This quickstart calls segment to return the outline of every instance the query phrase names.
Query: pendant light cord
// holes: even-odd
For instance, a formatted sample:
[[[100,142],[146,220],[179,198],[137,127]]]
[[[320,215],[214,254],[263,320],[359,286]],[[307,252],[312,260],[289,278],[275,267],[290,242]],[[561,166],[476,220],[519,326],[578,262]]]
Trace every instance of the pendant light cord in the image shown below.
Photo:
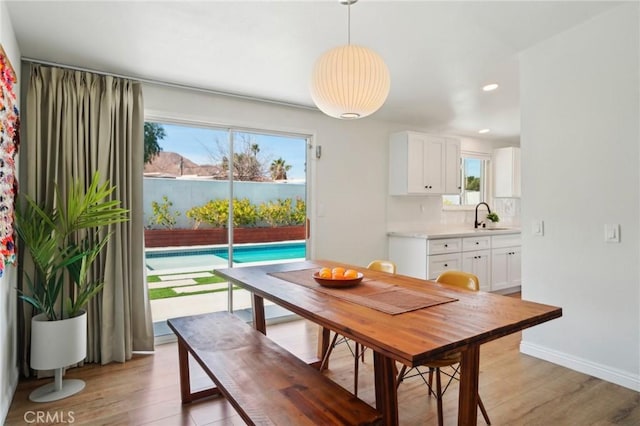
[[[348,43],[346,44],[350,45],[351,44],[350,39],[350,34],[351,30],[350,25],[350,15],[351,1],[349,1],[348,4]]]

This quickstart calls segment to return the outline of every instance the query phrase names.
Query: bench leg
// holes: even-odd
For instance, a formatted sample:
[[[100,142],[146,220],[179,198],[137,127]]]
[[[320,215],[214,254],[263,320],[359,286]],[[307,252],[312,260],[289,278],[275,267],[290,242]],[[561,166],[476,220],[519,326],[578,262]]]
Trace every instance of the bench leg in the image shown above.
[[[214,386],[214,387],[191,393],[190,380],[190,375],[188,351],[185,343],[180,339],[178,339],[178,350],[179,366],[180,384],[181,400],[183,404],[190,403],[198,399],[211,396],[216,396],[221,394],[218,388]]]

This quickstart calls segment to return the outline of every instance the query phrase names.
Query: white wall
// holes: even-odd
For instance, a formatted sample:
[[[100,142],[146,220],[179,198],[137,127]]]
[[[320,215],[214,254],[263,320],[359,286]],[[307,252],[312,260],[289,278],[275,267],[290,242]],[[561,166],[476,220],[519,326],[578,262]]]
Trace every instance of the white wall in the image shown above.
[[[522,220],[525,231],[534,219],[544,219],[544,237],[538,237],[523,231],[523,298],[563,307],[563,317],[525,332],[521,347],[522,351],[640,391],[640,295],[639,206],[640,200],[639,59],[639,7],[638,2],[622,6],[540,44],[521,54],[522,169]],[[620,224],[622,240],[619,244],[604,243],[604,227],[606,223]]]
[[[17,314],[16,299],[17,274],[14,266],[8,265],[5,269],[5,273],[0,279],[0,419],[3,424],[11,402],[18,380],[17,355],[16,347],[17,343]],[[0,41],[19,79],[20,77],[20,53],[5,2],[0,0]],[[20,95],[19,86],[17,84],[14,89],[19,103]]]

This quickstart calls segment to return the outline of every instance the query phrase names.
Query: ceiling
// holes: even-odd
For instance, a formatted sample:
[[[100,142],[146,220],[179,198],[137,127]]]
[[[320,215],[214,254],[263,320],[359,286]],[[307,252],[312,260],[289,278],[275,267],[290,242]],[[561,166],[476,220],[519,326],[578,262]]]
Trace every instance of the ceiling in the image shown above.
[[[347,8],[336,0],[320,1],[105,1],[6,1],[22,57],[145,79],[173,83],[216,91],[313,107],[308,85],[314,62],[324,51],[347,42]],[[521,1],[475,2],[393,1],[361,0],[351,7],[351,42],[372,48],[383,57],[390,70],[391,90],[385,105],[371,117],[464,136],[518,142],[520,129],[519,104],[518,53],[540,42],[581,23],[620,4],[610,1],[525,2]],[[493,82],[501,84],[497,91],[485,93],[480,87]],[[479,136],[477,130],[490,127],[491,133]]]

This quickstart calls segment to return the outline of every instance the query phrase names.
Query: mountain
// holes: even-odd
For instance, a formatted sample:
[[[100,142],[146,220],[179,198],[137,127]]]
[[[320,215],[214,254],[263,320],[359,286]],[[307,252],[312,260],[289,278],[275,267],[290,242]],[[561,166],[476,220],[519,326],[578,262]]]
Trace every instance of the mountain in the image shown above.
[[[210,177],[214,179],[223,179],[227,176],[220,166],[214,165],[199,165],[177,153],[161,151],[152,161],[144,166],[144,172],[145,176],[163,177],[178,177],[188,175],[193,176]]]

